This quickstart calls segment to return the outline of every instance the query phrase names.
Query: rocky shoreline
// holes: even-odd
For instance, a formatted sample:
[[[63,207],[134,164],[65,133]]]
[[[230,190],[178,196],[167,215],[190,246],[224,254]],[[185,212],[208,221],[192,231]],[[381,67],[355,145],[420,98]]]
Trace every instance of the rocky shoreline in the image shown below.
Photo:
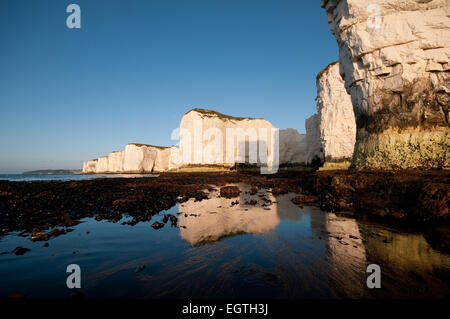
[[[64,181],[20,182],[0,181],[0,237],[15,231],[35,241],[45,241],[68,232],[83,218],[92,217],[98,220],[118,222],[125,214],[133,218],[128,224],[134,225],[139,222],[152,220],[152,216],[190,198],[200,201],[208,198],[208,190],[216,189],[231,183],[246,183],[255,189],[262,188],[271,189],[274,196],[292,191],[299,195],[293,200],[296,205],[319,206],[322,210],[334,212],[408,228],[426,233],[429,240],[435,242],[438,249],[449,251],[450,217],[449,211],[450,199],[450,171],[423,171],[413,170],[391,171],[348,170],[334,171],[302,171],[284,170],[274,175],[262,175],[250,172],[182,173],[163,173],[157,178],[104,178],[76,181]]]

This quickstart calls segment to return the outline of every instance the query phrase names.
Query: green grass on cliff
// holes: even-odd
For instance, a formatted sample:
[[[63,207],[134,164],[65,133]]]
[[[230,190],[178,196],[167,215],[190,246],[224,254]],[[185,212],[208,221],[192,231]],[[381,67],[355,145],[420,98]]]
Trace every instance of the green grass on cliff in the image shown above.
[[[246,120],[263,119],[261,118],[241,117],[235,117],[211,110],[204,109],[200,108],[195,108],[185,113],[185,115],[189,113],[194,111],[199,113],[208,117],[217,117],[223,120],[232,120],[237,121]]]

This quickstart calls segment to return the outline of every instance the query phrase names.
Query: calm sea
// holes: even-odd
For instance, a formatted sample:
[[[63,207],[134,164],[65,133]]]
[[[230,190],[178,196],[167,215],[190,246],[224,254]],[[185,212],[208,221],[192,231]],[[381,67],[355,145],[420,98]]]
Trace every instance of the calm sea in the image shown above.
[[[31,175],[23,174],[0,174],[0,180],[17,181],[51,181],[53,180],[58,181],[81,180],[99,178],[119,178],[117,177],[126,178],[149,177],[154,177],[158,175],[142,174],[144,175],[138,174],[29,174]]]

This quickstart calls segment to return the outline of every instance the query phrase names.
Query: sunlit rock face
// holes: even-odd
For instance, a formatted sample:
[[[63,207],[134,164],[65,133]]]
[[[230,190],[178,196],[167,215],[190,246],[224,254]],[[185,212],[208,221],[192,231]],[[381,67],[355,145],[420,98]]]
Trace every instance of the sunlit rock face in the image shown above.
[[[323,162],[324,159],[323,150],[320,137],[320,118],[318,114],[314,114],[314,115],[305,120],[306,136],[306,164],[310,165],[313,164],[317,164]]]
[[[289,129],[279,130],[279,158],[280,164],[305,164],[307,152],[306,151],[306,134],[301,134],[295,129],[287,128]]]
[[[176,168],[176,164],[172,160],[171,154],[174,147],[163,147],[141,144],[128,144],[123,151],[118,151],[110,153],[108,156],[101,157],[95,160],[89,161],[83,165],[83,173],[148,173],[165,171],[171,169]]]
[[[133,173],[152,172],[155,164],[156,157],[158,152],[156,148],[141,144],[127,144],[124,151],[123,170],[126,172]]]
[[[106,156],[98,158],[96,168],[96,172],[108,172],[108,156]]]
[[[320,132],[320,138],[325,161],[333,162],[352,159],[356,137],[356,124],[351,99],[345,88],[344,83],[339,72],[339,62],[334,62],[328,66],[318,74],[316,81],[317,91],[317,109],[320,122],[319,126]]]
[[[350,93],[357,123],[357,136],[353,162],[356,167],[389,168],[450,168],[449,108],[450,98],[450,2],[446,0],[413,0],[409,1],[397,0],[323,0],[322,5],[327,11],[330,29],[337,40],[339,48],[340,72],[344,79],[346,89]]]
[[[179,204],[179,216],[180,234],[182,238],[190,244],[194,245],[217,241],[223,238],[239,234],[260,233],[267,232],[273,229],[279,224],[280,220],[277,214],[276,204],[271,203],[267,204],[258,195],[250,196],[245,193],[245,189],[243,185],[239,185],[242,191],[240,197],[230,199],[219,197],[219,191],[211,192],[208,200],[198,201],[191,199],[185,203]],[[265,193],[265,197],[272,202],[276,199],[269,193]],[[257,201],[256,205],[245,204],[252,199]],[[232,205],[237,200],[238,204]]]
[[[113,172],[119,172],[123,171],[123,167],[124,151],[117,151],[115,152],[111,152],[108,157],[108,171]]]
[[[87,174],[91,173],[95,173],[98,159],[94,159],[87,162],[83,163],[83,167],[82,172]]]
[[[272,136],[273,125],[267,121],[263,119],[233,117],[210,110],[200,109],[193,109],[185,114],[182,119],[180,125],[180,140],[179,159],[182,165],[199,165],[210,164],[231,166],[237,163],[247,163],[260,164],[268,161],[260,156],[263,154],[269,161],[275,154],[274,149],[272,144],[275,140]],[[239,132],[242,133],[241,138],[236,137]]]

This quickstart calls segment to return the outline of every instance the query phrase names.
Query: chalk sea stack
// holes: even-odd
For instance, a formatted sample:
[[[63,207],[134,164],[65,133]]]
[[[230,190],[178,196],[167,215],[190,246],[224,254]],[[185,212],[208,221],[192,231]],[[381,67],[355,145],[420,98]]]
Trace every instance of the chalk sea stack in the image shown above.
[[[417,0],[413,1],[391,0],[364,1],[358,0],[323,0],[321,5],[327,11],[330,30],[337,40],[339,51],[340,72],[345,82],[345,86],[351,97],[356,119],[357,133],[353,164],[357,168],[381,168],[385,169],[416,168],[426,169],[450,167],[449,107],[450,103],[450,2],[446,0]]]

